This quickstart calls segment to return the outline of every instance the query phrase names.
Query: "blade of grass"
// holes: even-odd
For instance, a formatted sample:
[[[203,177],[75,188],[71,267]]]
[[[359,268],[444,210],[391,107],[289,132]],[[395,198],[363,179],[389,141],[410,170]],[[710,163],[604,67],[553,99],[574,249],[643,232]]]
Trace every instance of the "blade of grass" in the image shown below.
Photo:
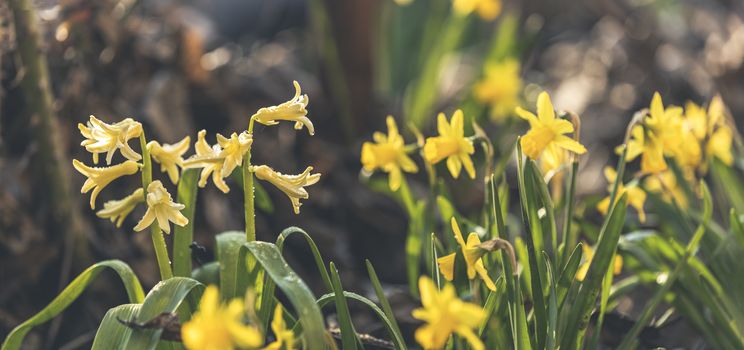
[[[175,225],[174,229],[173,244],[173,267],[175,276],[186,277],[190,277],[192,270],[192,262],[190,245],[193,239],[194,216],[198,190],[197,186],[197,182],[199,174],[199,169],[187,169],[182,171],[177,190],[177,202],[186,206],[181,212],[188,220],[187,225],[182,226]]]
[[[369,277],[383,311],[388,320],[392,334],[391,335],[396,338],[403,339],[400,333],[400,328],[396,320],[389,302],[385,295],[375,270],[373,266],[369,260],[365,260]],[[405,349],[405,343],[401,341],[398,348]]]
[[[122,324],[119,320],[130,320],[134,318],[140,310],[141,304],[123,304],[108,310],[100,324],[96,333],[91,349],[94,350],[122,350],[126,349],[126,345],[132,333],[132,328]]]
[[[357,336],[357,334],[351,320],[351,316],[345,298],[338,272],[333,262],[330,263],[331,281],[333,286],[333,290],[337,316],[341,333],[342,347],[343,349],[356,350],[360,341]]]

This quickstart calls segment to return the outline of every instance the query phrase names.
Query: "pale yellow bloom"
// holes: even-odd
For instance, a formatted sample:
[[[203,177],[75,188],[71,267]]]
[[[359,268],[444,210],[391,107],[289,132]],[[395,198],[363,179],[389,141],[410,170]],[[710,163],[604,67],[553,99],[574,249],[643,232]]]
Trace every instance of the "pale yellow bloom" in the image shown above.
[[[627,193],[628,202],[638,213],[640,222],[645,222],[646,217],[644,209],[645,200],[647,196],[645,192],[635,183],[626,186],[621,182],[619,185],[615,201],[616,203],[623,194]],[[608,192],[612,193],[617,176],[615,169],[611,167],[604,167],[604,175],[608,182]],[[607,215],[610,204],[610,197],[609,195],[597,204],[598,211],[604,215]]]
[[[709,129],[708,126],[708,115],[705,110],[705,109],[691,101],[688,101],[685,106],[685,110],[684,110],[686,129],[692,132],[697,139],[703,141],[706,137]]]
[[[664,158],[664,150],[661,142],[659,142],[655,136],[647,134],[645,128],[640,125],[635,125],[631,131],[631,138],[628,142],[626,160],[631,161],[641,154],[641,171],[645,173],[657,173],[667,169],[667,164]],[[619,146],[616,152],[620,153],[622,150]]]
[[[485,346],[473,330],[479,327],[486,315],[480,306],[472,303],[464,302],[457,298],[454,287],[449,284],[445,285],[443,290],[439,291],[433,281],[425,276],[420,276],[419,281],[419,288],[421,295],[422,308],[415,309],[412,314],[414,318],[427,322],[415,331],[415,340],[426,350],[438,350],[444,347],[453,332],[465,339],[473,350],[484,350]]]
[[[284,320],[282,312],[282,306],[278,303],[275,308],[273,319],[271,325],[272,330],[274,333],[276,340],[265,347],[264,350],[293,350],[295,345],[295,337],[294,332],[290,329],[288,329]]]
[[[501,0],[453,0],[453,7],[456,13],[464,16],[476,11],[480,17],[485,20],[493,20],[501,13],[502,7]]]
[[[195,147],[196,154],[184,161],[183,168],[187,169],[192,168],[202,168],[199,181],[198,186],[202,188],[206,186],[207,179],[211,176],[215,186],[225,193],[229,193],[229,188],[222,178],[224,178],[222,169],[225,161],[221,147],[217,144],[211,147],[205,140],[206,131],[202,130],[198,132],[198,138]]]
[[[549,145],[545,150],[540,158],[540,166],[542,173],[547,176],[551,173],[554,175],[559,171],[561,167],[569,161],[569,158],[566,150],[555,145]]]
[[[139,188],[131,194],[122,199],[108,201],[104,203],[104,208],[96,213],[97,216],[101,218],[107,218],[115,223],[116,227],[120,227],[125,219],[135,208],[138,204],[145,201],[144,192],[142,188]]]
[[[460,246],[466,263],[468,278],[472,280],[478,275],[484,282],[489,289],[495,291],[496,287],[485,268],[482,257],[487,251],[478,247],[482,243],[476,233],[471,232],[468,237],[467,242],[465,242],[459,227],[454,217],[450,220],[455,239]],[[454,267],[456,256],[456,252],[437,259],[441,274],[449,281],[454,280]]]
[[[312,123],[308,117],[306,107],[309,103],[309,99],[307,95],[302,95],[300,86],[298,82],[293,82],[296,92],[292,99],[277,106],[265,107],[259,110],[250,118],[264,125],[277,125],[279,120],[295,121],[294,129],[299,130],[306,126],[310,135],[314,135],[314,128]]]
[[[583,257],[584,262],[580,265],[575,276],[577,280],[582,281],[584,280],[589,269],[594,253],[594,249],[588,245],[585,241],[582,245]],[[613,274],[617,275],[621,273],[623,264],[623,258],[618,254],[616,254],[613,264]]]
[[[147,145],[148,151],[153,159],[161,165],[161,172],[166,172],[174,185],[178,182],[180,174],[178,168],[183,166],[183,154],[187,152],[190,146],[190,137],[186,136],[182,140],[175,144],[165,144],[161,145],[156,141],[150,141]]]
[[[361,154],[361,161],[365,171],[371,172],[378,168],[389,174],[389,186],[391,191],[397,191],[401,185],[402,177],[402,172],[414,173],[418,171],[418,167],[414,162],[406,153],[405,145],[403,137],[399,134],[397,126],[392,116],[388,116],[386,120],[388,131],[387,135],[376,131],[373,135],[375,143],[369,142],[363,142]]]
[[[468,138],[464,137],[464,119],[463,112],[458,109],[454,113],[449,124],[443,112],[438,115],[438,128],[439,136],[427,138],[423,151],[425,160],[431,164],[435,164],[447,158],[447,167],[453,177],[457,179],[463,166],[464,166],[470,178],[475,178],[476,172],[470,156],[475,152],[472,141]]]
[[[687,208],[688,204],[688,199],[683,189],[678,185],[677,178],[672,170],[668,170],[663,172],[655,174],[646,178],[644,182],[644,187],[650,192],[659,193],[665,201],[670,202],[674,201],[682,208]]]
[[[233,299],[227,305],[221,304],[218,288],[214,286],[208,286],[204,292],[200,301],[198,310],[189,321],[182,325],[181,333],[184,346],[190,350],[226,350],[250,348],[255,349],[261,346],[263,337],[257,328],[243,323],[245,311],[244,304],[240,299]]]
[[[578,142],[571,138],[564,135],[574,132],[574,126],[570,121],[556,118],[554,109],[548,93],[543,91],[538,95],[537,106],[537,116],[530,112],[519,107],[515,110],[520,117],[528,121],[530,125],[530,129],[520,140],[523,152],[529,157],[534,160],[538,159],[549,146],[554,145],[558,147],[578,154],[582,154],[586,152],[586,148]]]
[[[307,167],[304,172],[298,175],[286,175],[276,171],[265,165],[251,167],[257,178],[269,182],[287,195],[291,201],[295,214],[299,214],[299,210],[301,205],[300,200],[310,198],[304,187],[312,185],[319,181],[321,174],[311,174],[313,167]]]
[[[649,114],[644,120],[644,124],[650,133],[660,141],[666,155],[675,155],[681,143],[680,135],[682,132],[682,108],[674,106],[664,107],[660,94],[655,92],[650,105]]]
[[[245,153],[249,151],[253,141],[252,135],[246,132],[242,132],[240,135],[233,133],[229,139],[217,133],[217,141],[222,150],[220,156],[224,158],[222,169],[223,176],[229,176],[234,170],[238,166],[242,165],[242,160]]]
[[[93,191],[91,195],[90,202],[91,209],[95,209],[95,201],[101,190],[114,180],[122,176],[131,175],[137,172],[139,168],[136,162],[129,160],[117,165],[106,167],[90,167],[77,160],[73,160],[73,165],[76,170],[87,177],[87,178],[81,189],[81,193],[86,193],[92,189]]]
[[[721,160],[726,165],[732,165],[734,160],[732,152],[733,138],[733,131],[728,125],[723,125],[714,132],[712,134],[706,145],[706,155],[709,157],[715,157]]]
[[[515,109],[519,103],[519,94],[522,86],[522,82],[519,75],[520,69],[520,62],[513,58],[509,58],[502,62],[496,63],[489,63],[485,68],[485,75],[483,79],[474,85],[474,94],[477,100],[483,103],[490,105],[490,115],[495,121],[500,121],[513,114]]]
[[[85,139],[81,144],[88,151],[92,153],[94,164],[98,164],[98,153],[106,153],[106,164],[110,165],[115,152],[118,148],[122,155],[129,160],[137,161],[142,157],[128,145],[128,140],[138,137],[143,133],[142,125],[129,117],[117,123],[111,124],[105,123],[91,115],[87,125],[78,124],[78,128]]]
[[[157,219],[157,223],[161,230],[166,233],[170,233],[170,222],[182,227],[188,224],[188,219],[179,212],[184,209],[185,205],[173,202],[170,193],[164,187],[160,181],[156,180],[149,184],[147,190],[146,202],[148,207],[146,213],[134,228],[135,231],[141,231],[148,227]]]

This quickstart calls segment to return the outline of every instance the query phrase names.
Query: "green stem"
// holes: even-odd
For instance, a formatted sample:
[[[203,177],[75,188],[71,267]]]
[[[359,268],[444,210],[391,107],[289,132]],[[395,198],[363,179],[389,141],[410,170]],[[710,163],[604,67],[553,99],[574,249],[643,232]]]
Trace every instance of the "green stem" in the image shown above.
[[[153,222],[150,226],[151,236],[162,281],[174,277],[170,266],[170,262],[165,241],[157,222]],[[147,191],[148,187],[152,181],[152,163],[151,158],[146,146],[147,143],[144,131],[143,131],[139,138],[143,158],[142,177],[142,183],[145,199],[146,201]]]
[[[578,168],[578,161],[574,161],[572,164],[571,171],[568,182],[568,191],[565,204],[566,206],[565,216],[563,224],[563,243],[562,266],[567,262],[570,254],[578,242],[577,233],[571,232],[571,227],[573,214],[576,183]]]
[[[408,214],[411,219],[414,214],[415,207],[415,203],[409,187],[405,176],[401,176],[401,184],[399,190],[400,197]]]
[[[245,217],[245,222],[246,242],[256,241],[255,214],[255,193],[253,173],[250,169],[251,165],[251,149],[249,148],[244,157],[242,166],[243,176],[244,201]],[[248,129],[248,133],[253,134],[254,119],[251,118]]]

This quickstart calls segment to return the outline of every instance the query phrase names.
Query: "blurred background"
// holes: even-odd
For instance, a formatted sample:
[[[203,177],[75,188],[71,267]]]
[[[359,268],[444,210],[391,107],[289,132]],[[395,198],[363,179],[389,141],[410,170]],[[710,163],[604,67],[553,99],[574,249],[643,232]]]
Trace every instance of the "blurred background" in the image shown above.
[[[28,1],[35,6],[52,96],[50,134],[38,132],[47,119],[26,107],[31,98],[21,82],[31,69],[20,64],[20,53],[29,37],[17,31],[9,2],[0,2],[0,301],[0,338],[51,300],[75,275],[95,261],[116,258],[130,263],[147,288],[159,280],[149,236],[131,231],[141,213],[135,212],[119,230],[87,208],[87,196],[78,194],[84,178],[71,169],[72,158],[88,161],[77,127],[92,114],[109,123],[130,116],[143,123],[149,138],[172,144],[188,134],[195,141],[197,130],[226,134],[246,129],[249,118],[260,107],[278,104],[293,97],[292,80],[297,80],[311,100],[308,109],[317,133],[312,137],[287,125],[270,128],[257,124],[253,160],[290,174],[311,164],[322,176],[297,216],[282,193],[271,188],[257,215],[258,239],[272,241],[285,226],[300,226],[310,233],[327,259],[338,262],[347,289],[368,293],[364,260],[369,259],[390,289],[405,288],[405,241],[407,225],[404,211],[371,180],[360,174],[359,151],[374,131],[385,130],[385,115],[394,114],[409,143],[416,140],[411,125],[429,135],[434,131],[435,113],[464,108],[467,119],[477,121],[491,136],[499,154],[505,154],[527,124],[512,116],[513,105],[501,111],[498,102],[478,92],[477,86],[496,71],[492,84],[509,83],[508,72],[492,68],[511,60],[516,63],[517,104],[532,110],[538,92],[549,90],[557,110],[570,110],[582,115],[582,141],[591,152],[582,160],[578,196],[604,196],[606,183],[600,170],[611,161],[634,111],[647,106],[654,91],[660,91],[666,104],[684,105],[688,99],[702,105],[719,92],[741,128],[744,103],[744,4],[739,0],[505,0],[495,19],[476,12],[467,16],[452,15],[448,0],[271,0],[98,0]],[[28,338],[29,348],[62,349],[87,348],[106,309],[125,300],[122,289],[109,283],[97,283],[61,317]],[[211,184],[199,192],[195,222],[195,241],[210,248],[216,233],[243,229],[242,194],[236,183],[228,182],[233,190],[225,196]],[[457,181],[456,206],[466,214],[482,207],[482,182]],[[322,283],[309,267],[310,251],[288,241],[288,261],[314,288]],[[105,200],[119,198],[136,186],[137,178],[118,180],[101,196]],[[413,192],[426,191],[425,173],[411,177]],[[50,166],[61,176],[50,179]],[[410,318],[403,307],[400,318]]]

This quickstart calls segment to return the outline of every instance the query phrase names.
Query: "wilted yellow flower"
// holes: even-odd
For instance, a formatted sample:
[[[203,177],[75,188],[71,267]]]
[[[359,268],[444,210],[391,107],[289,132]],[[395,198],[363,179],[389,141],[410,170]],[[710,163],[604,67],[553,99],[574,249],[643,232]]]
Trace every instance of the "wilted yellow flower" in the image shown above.
[[[88,151],[93,153],[93,162],[98,164],[98,153],[106,153],[106,164],[110,166],[113,155],[118,148],[122,155],[129,160],[137,161],[142,157],[127,144],[128,140],[141,136],[142,130],[142,125],[129,117],[117,123],[111,124],[105,123],[91,115],[87,125],[80,123],[78,127],[82,135],[86,138],[81,144]]]
[[[134,228],[135,231],[141,231],[151,225],[157,219],[158,225],[163,232],[170,233],[170,227],[169,222],[173,222],[174,224],[182,227],[188,224],[188,219],[179,212],[184,209],[185,205],[173,202],[170,193],[164,187],[160,181],[156,180],[149,184],[147,190],[146,202],[148,207],[146,213]]]
[[[307,167],[304,172],[298,175],[286,175],[276,171],[265,165],[253,166],[252,170],[255,174],[257,178],[269,182],[287,195],[291,201],[295,214],[299,214],[299,210],[301,205],[300,200],[310,198],[304,187],[312,185],[319,181],[321,174],[311,174],[313,167]]]
[[[626,186],[621,182],[619,185],[615,201],[616,203],[624,193],[627,193],[628,202],[638,213],[640,222],[645,222],[646,218],[644,208],[645,201],[647,196],[645,192],[634,183],[630,185]],[[615,169],[611,167],[604,167],[604,175],[608,182],[608,192],[612,193],[617,176]],[[607,215],[610,204],[610,197],[609,195],[597,204],[598,211],[604,215]]]
[[[458,178],[462,168],[464,166],[470,178],[475,178],[476,172],[470,156],[475,151],[472,141],[468,138],[464,137],[464,122],[463,112],[458,109],[454,113],[449,124],[443,112],[438,115],[438,128],[439,136],[427,138],[423,150],[425,160],[431,164],[435,164],[447,158],[447,167],[454,178]]]
[[[224,161],[222,167],[222,172],[223,176],[229,176],[237,166],[242,165],[242,160],[245,153],[249,151],[253,141],[252,135],[246,132],[242,132],[240,135],[233,133],[229,139],[217,133],[217,141],[222,150],[220,156],[224,158]]]
[[[91,209],[95,209],[95,201],[101,190],[114,180],[122,176],[131,175],[137,172],[139,168],[136,162],[129,160],[117,165],[106,167],[90,167],[77,160],[73,160],[73,165],[76,170],[88,178],[87,179],[81,189],[81,193],[86,193],[92,189],[93,191],[91,195],[90,202]]]
[[[631,138],[628,142],[626,160],[631,161],[641,154],[641,171],[645,173],[657,173],[667,169],[667,164],[664,158],[664,150],[661,143],[652,135],[648,135],[644,127],[640,125],[635,125],[631,131]],[[622,150],[619,146],[616,152],[620,153]]]
[[[275,309],[271,327],[274,333],[276,340],[265,347],[264,350],[294,350],[295,336],[292,330],[287,328],[283,317],[281,304],[277,304]]]
[[[179,172],[178,167],[183,165],[184,161],[182,157],[185,152],[190,148],[190,137],[186,136],[182,140],[175,144],[165,144],[161,145],[156,141],[150,141],[147,145],[148,151],[153,159],[161,165],[161,172],[167,172],[170,179],[173,184],[177,183],[179,179]]]
[[[584,280],[589,269],[594,253],[594,249],[585,242],[582,244],[583,258],[583,263],[579,267],[576,273],[576,279],[580,281]],[[617,275],[621,273],[623,264],[623,258],[618,254],[616,254],[613,265],[613,274]]]
[[[575,132],[573,125],[570,121],[556,118],[552,103],[547,92],[541,92],[538,97],[537,104],[537,116],[534,114],[519,107],[515,110],[518,115],[529,122],[530,126],[530,130],[522,137],[520,142],[524,153],[529,157],[534,160],[538,159],[543,152],[548,146],[553,145],[573,152],[577,154],[582,154],[586,152],[586,148],[578,142],[564,134]]]
[[[518,105],[519,94],[522,86],[522,82],[519,75],[520,69],[520,62],[513,58],[509,58],[499,63],[489,63],[485,68],[485,75],[483,79],[474,85],[474,94],[477,100],[483,103],[490,105],[490,114],[493,119],[499,121],[504,119],[512,114]]]
[[[104,203],[104,208],[96,213],[97,216],[101,218],[107,218],[115,223],[116,227],[120,227],[127,215],[131,213],[139,203],[145,201],[143,188],[139,188],[131,194],[122,199],[108,201]]]
[[[453,7],[456,13],[465,16],[475,11],[483,20],[493,20],[501,13],[502,5],[501,0],[453,0]]]
[[[198,186],[204,188],[208,179],[211,174],[214,185],[224,193],[229,193],[229,188],[223,180],[223,166],[225,161],[221,147],[217,144],[211,147],[205,140],[206,131],[202,130],[198,132],[198,139],[195,145],[196,154],[183,162],[183,168],[187,169],[192,168],[202,168],[199,181]]]
[[[299,130],[306,126],[310,135],[314,135],[314,128],[312,123],[308,117],[306,107],[309,102],[308,95],[301,95],[301,89],[298,81],[293,82],[296,92],[292,99],[277,106],[265,107],[259,110],[250,118],[264,125],[277,125],[279,120],[295,121],[294,129]]]
[[[260,332],[254,327],[243,323],[243,319],[245,311],[243,302],[239,299],[234,299],[226,305],[220,303],[219,291],[217,287],[210,285],[205,290],[200,301],[198,310],[189,321],[182,325],[181,332],[183,343],[188,350],[227,350],[249,348],[257,348],[263,343],[263,338]]]
[[[371,172],[378,168],[389,174],[389,185],[391,191],[397,191],[400,186],[402,178],[402,171],[410,173],[414,173],[418,171],[418,167],[406,153],[404,139],[399,133],[393,116],[388,116],[386,120],[388,131],[387,135],[376,131],[373,135],[375,143],[369,142],[363,142],[361,154],[361,161],[365,171]]]
[[[677,178],[671,169],[648,177],[644,180],[644,186],[649,193],[659,193],[664,200],[671,203],[673,200],[682,208],[686,208],[688,205],[688,199],[683,189],[678,185]]]
[[[454,217],[450,220],[455,239],[460,246],[466,263],[468,278],[473,280],[477,274],[484,282],[489,289],[495,291],[496,287],[484,266],[482,257],[487,251],[478,247],[482,243],[476,233],[472,232],[468,235],[467,244],[464,240],[459,227]],[[454,268],[456,253],[452,253],[437,260],[442,275],[449,281],[454,280]]]
[[[444,286],[443,290],[439,291],[433,281],[425,276],[420,276],[419,281],[419,288],[421,295],[422,308],[414,309],[412,316],[427,323],[415,331],[415,340],[426,350],[435,350],[443,348],[451,334],[455,333],[464,338],[473,350],[481,350],[485,348],[482,342],[472,329],[478,328],[486,315],[480,306],[472,303],[464,302],[457,298],[454,287],[449,284]]]

